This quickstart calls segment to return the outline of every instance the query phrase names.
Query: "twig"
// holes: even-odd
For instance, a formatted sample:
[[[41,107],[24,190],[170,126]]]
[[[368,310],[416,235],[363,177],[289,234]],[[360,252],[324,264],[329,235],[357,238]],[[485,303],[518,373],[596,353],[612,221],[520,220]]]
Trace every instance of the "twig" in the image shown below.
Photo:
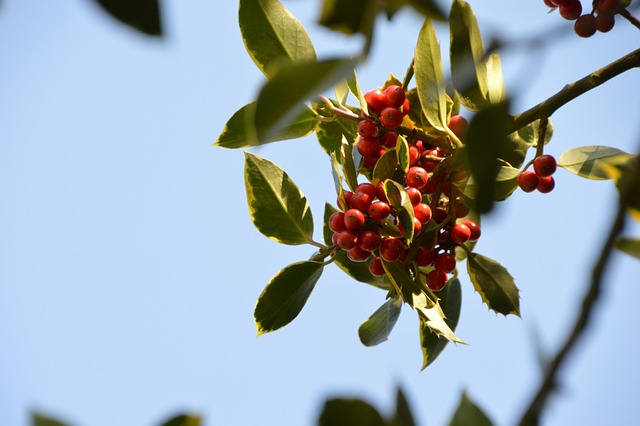
[[[540,416],[544,409],[550,395],[557,388],[557,376],[558,372],[575,346],[586,330],[599,298],[602,287],[602,281],[614,248],[614,242],[623,230],[628,202],[634,194],[634,184],[640,176],[640,156],[638,156],[633,168],[626,170],[633,176],[627,176],[626,186],[621,188],[617,212],[609,233],[604,243],[597,261],[593,268],[591,282],[588,290],[584,297],[581,310],[571,331],[565,342],[550,363],[539,388],[521,419],[519,423],[520,426],[533,426],[538,425]]]
[[[515,116],[507,132],[511,133],[540,118],[549,117],[557,110],[561,107],[577,97],[613,78],[635,67],[640,67],[640,49],[637,49],[606,66],[573,83],[568,84],[561,90],[554,95],[539,104],[524,112]]]
[[[623,8],[621,9],[620,9],[618,13],[624,17],[626,19],[632,24],[638,28],[640,29],[640,20],[630,13],[627,9]]]

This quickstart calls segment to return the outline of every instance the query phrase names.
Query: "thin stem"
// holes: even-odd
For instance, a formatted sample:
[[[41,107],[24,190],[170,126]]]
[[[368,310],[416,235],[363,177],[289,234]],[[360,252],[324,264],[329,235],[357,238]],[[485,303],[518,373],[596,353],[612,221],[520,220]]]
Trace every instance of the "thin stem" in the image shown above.
[[[627,9],[623,8],[621,9],[620,9],[618,13],[624,17],[626,19],[632,24],[638,28],[640,29],[640,20],[630,13]]]
[[[561,90],[554,95],[539,104],[524,112],[515,116],[510,126],[509,134],[540,118],[549,117],[558,109],[577,97],[599,86],[605,82],[633,68],[640,67],[640,49],[637,49],[606,66],[573,83],[567,85]]]
[[[627,206],[636,189],[633,185],[640,176],[640,155],[632,168],[628,172],[632,174],[627,181],[627,185],[622,188],[616,214],[608,235],[603,245],[598,259],[593,268],[590,285],[584,297],[581,310],[570,333],[562,346],[549,365],[539,388],[519,422],[519,426],[534,426],[539,424],[540,416],[544,410],[549,397],[557,387],[557,378],[558,372],[574,349],[579,339],[583,336],[596,307],[602,289],[603,279],[614,248],[614,242],[621,233],[624,227]]]

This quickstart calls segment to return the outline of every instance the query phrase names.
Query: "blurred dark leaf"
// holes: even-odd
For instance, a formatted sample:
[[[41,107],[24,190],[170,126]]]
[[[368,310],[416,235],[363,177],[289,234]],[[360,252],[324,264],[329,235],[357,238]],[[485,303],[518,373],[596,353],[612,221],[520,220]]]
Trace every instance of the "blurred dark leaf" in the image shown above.
[[[161,426],[201,426],[201,420],[199,416],[192,416],[184,414],[180,414],[175,416],[164,422]]]
[[[95,0],[102,8],[112,16],[121,22],[132,27],[141,32],[151,36],[162,36],[162,28],[159,4],[157,0]]]
[[[402,389],[398,386],[396,397],[396,412],[395,417],[391,423],[392,426],[416,426],[407,400]]]
[[[331,399],[326,402],[319,419],[318,426],[354,426],[358,425],[369,426],[384,426],[385,422],[379,412],[371,405],[359,399]]]
[[[460,402],[448,426],[492,426],[493,422],[489,419],[483,411],[468,398],[467,393],[463,391]]]
[[[31,426],[68,426],[68,424],[62,422],[45,415],[33,412],[31,414]]]

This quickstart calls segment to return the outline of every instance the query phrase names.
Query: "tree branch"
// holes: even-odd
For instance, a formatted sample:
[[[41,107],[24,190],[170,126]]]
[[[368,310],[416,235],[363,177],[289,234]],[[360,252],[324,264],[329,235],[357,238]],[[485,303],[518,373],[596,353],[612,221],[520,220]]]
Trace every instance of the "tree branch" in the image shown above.
[[[557,374],[576,344],[583,335],[591,319],[602,288],[602,281],[614,248],[614,243],[623,230],[626,214],[626,208],[636,189],[633,184],[640,178],[640,154],[636,159],[635,164],[625,172],[632,174],[626,178],[626,185],[620,189],[620,195],[617,212],[609,233],[604,243],[597,261],[593,268],[591,282],[582,302],[582,307],[571,332],[563,345],[547,368],[542,382],[519,423],[520,426],[533,426],[538,425],[540,416],[544,409],[549,397],[557,386]]]
[[[539,104],[524,112],[515,116],[509,128],[509,134],[540,118],[549,117],[558,109],[577,97],[613,78],[633,68],[640,67],[640,49],[637,49],[606,66],[573,83],[568,84],[561,90],[554,95]]]

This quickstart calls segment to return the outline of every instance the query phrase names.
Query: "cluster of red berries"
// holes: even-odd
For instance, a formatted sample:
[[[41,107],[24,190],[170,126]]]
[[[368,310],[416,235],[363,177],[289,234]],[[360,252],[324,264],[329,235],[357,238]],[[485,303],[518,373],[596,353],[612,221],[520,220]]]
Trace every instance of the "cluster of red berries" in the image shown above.
[[[391,178],[403,186],[413,208],[413,242],[409,245],[401,225],[398,213],[388,201],[384,188],[385,181],[361,183],[352,192],[344,190],[344,199],[337,202],[341,210],[331,215],[328,225],[333,232],[332,242],[347,252],[348,257],[355,262],[369,261],[369,271],[375,276],[385,276],[383,262],[403,262],[416,273],[420,274],[422,279],[431,290],[438,291],[443,288],[456,267],[455,247],[468,241],[476,241],[480,236],[479,224],[471,220],[463,220],[469,213],[469,207],[463,202],[459,189],[449,182],[459,180],[466,175],[461,171],[451,172],[440,166],[447,154],[440,149],[421,140],[408,142],[410,166],[406,173],[395,174]],[[363,157],[362,161],[365,168],[373,168],[385,149],[395,149],[399,134],[390,131],[399,127],[410,107],[404,91],[400,86],[391,85],[383,90],[372,90],[364,95],[370,115],[365,115],[358,126],[359,139],[357,149]],[[461,136],[466,128],[466,119],[454,115],[450,121],[450,129]],[[427,243],[418,237],[426,226],[436,223],[434,236]]]
[[[521,189],[526,192],[531,192],[537,189],[540,193],[547,193],[552,191],[556,185],[552,175],[557,170],[557,163],[554,157],[550,155],[541,155],[534,160],[533,165],[534,170],[532,171],[528,170],[521,173],[518,178],[518,184]]]
[[[579,36],[587,38],[592,36],[598,31],[603,32],[608,32],[614,27],[615,21],[615,14],[620,10],[620,0],[594,0],[594,10],[590,13],[582,14],[583,8],[579,0],[544,0],[545,4],[553,9],[558,8],[561,16],[568,20],[575,21],[574,30]]]

